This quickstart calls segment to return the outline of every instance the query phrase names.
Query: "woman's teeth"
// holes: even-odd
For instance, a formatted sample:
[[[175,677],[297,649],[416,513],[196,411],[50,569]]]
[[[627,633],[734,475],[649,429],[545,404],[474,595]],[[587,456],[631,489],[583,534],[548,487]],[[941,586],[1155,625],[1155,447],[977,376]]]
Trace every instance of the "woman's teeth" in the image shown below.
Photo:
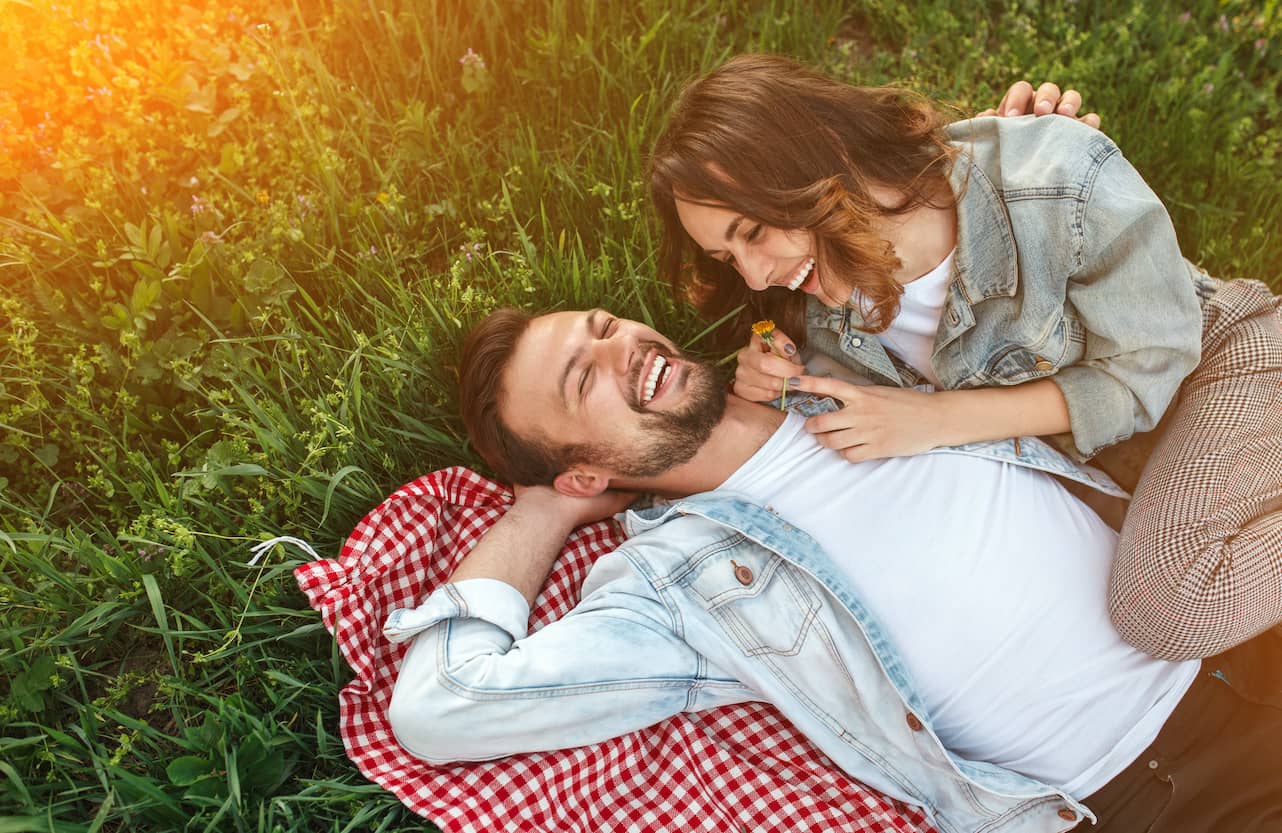
[[[653,397],[655,391],[663,375],[663,371],[667,366],[667,361],[661,356],[656,356],[644,388],[641,405],[647,404]]]
[[[810,258],[802,267],[794,279],[787,284],[786,288],[791,291],[797,290],[804,282],[811,272],[815,264],[814,258]]]

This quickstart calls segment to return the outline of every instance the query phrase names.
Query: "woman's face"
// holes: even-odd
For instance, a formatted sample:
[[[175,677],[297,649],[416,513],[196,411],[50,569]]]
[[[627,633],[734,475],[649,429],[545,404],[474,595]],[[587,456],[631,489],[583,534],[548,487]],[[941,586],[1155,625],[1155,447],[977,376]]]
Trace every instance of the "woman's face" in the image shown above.
[[[741,275],[749,288],[758,292],[774,285],[813,294],[827,306],[840,306],[841,302],[830,298],[820,285],[819,271],[814,254],[814,239],[812,233],[796,230],[784,230],[765,225],[731,208],[699,204],[678,199],[675,203],[681,223],[694,242],[710,257],[729,264]]]

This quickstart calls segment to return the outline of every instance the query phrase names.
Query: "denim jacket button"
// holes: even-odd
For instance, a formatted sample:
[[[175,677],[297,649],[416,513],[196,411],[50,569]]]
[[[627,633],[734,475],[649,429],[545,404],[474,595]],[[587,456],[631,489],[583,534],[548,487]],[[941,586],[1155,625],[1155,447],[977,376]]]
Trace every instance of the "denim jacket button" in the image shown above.
[[[862,344],[862,339],[856,337],[850,340],[850,346],[854,348],[859,348]]]
[[[920,731],[925,727],[917,716],[911,712],[906,714],[906,722],[910,729],[915,732]]]
[[[1071,808],[1064,807],[1059,810],[1057,814],[1062,819],[1066,821],[1077,821],[1077,815]]]
[[[753,574],[750,568],[738,564],[732,560],[731,563],[734,568],[734,573],[735,577],[742,585],[747,586],[751,584],[753,580]]]
[[[1052,363],[1044,358],[1038,357],[1034,366],[1037,371],[1044,372],[1051,370],[1053,367]]]

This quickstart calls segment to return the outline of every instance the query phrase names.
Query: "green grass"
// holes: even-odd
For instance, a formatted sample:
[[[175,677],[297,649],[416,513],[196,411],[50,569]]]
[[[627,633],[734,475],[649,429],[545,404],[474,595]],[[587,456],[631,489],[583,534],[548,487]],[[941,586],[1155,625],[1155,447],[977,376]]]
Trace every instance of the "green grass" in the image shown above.
[[[1277,3],[1201,2],[1156,12],[1136,2],[991,3],[868,1],[846,10],[843,3],[534,1],[273,3],[266,12],[232,8],[225,19],[174,27],[88,8],[146,48],[92,80],[140,98],[136,113],[36,113],[6,140],[34,138],[36,120],[65,124],[60,139],[31,139],[20,170],[0,169],[0,760],[0,831],[410,831],[423,823],[353,770],[337,736],[337,694],[349,673],[289,575],[298,553],[279,550],[262,567],[245,567],[251,544],[276,534],[296,534],[332,555],[360,516],[401,483],[445,464],[475,463],[455,415],[455,352],[467,326],[494,306],[608,306],[698,345],[703,325],[655,281],[656,232],[639,178],[644,155],[674,94],[687,79],[741,50],[782,51],[855,81],[907,83],[970,112],[990,105],[1019,77],[1073,84],[1172,210],[1186,253],[1216,274],[1260,277],[1279,287],[1282,24]],[[39,95],[43,81],[79,92],[89,72],[69,57],[71,40],[92,37],[46,3],[0,5],[0,40],[42,68],[27,87],[0,79],[0,105]],[[459,64],[469,47],[486,66]]]

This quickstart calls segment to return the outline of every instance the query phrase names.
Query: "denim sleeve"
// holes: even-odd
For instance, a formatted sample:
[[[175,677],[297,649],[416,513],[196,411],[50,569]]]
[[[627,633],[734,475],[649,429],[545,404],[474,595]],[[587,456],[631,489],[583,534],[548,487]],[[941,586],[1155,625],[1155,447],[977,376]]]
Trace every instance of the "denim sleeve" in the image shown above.
[[[1081,462],[1136,433],[1154,429],[1183,381],[1200,359],[1201,316],[1188,265],[1180,253],[1173,226],[1165,207],[1121,154],[1115,151],[1101,162],[1080,219],[1082,245],[1078,269],[1067,284],[1067,301],[1076,309],[1085,330],[1085,353],[1080,363],[1061,369],[1052,379],[1060,386],[1068,406],[1075,457]]]
[[[432,763],[485,760],[516,754],[572,747],[603,741],[653,724],[680,712],[751,699],[743,686],[728,680],[708,680],[709,665],[676,634],[660,602],[635,595],[619,585],[600,587],[563,618],[531,634],[526,634],[527,605],[518,590],[499,581],[477,579],[439,587],[418,609],[394,612],[388,621],[389,638],[414,638],[399,671],[388,716],[398,742],[409,752]]]

